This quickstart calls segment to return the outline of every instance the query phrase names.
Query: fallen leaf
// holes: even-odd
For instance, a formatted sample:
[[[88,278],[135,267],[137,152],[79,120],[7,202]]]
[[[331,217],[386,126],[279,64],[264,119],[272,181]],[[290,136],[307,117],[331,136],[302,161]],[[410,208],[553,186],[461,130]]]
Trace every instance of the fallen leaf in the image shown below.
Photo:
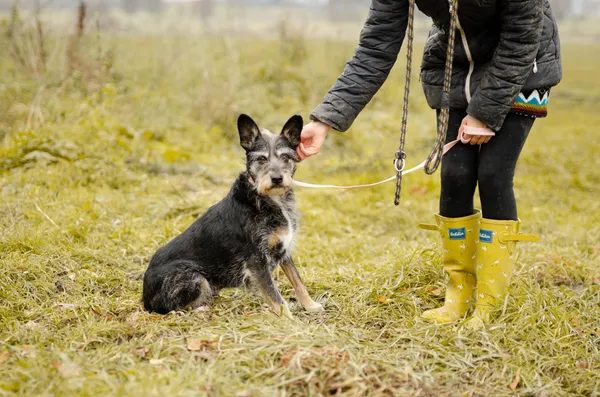
[[[253,393],[251,391],[247,390],[242,390],[244,391],[237,392],[235,396],[238,397],[253,397]]]
[[[187,349],[190,351],[200,351],[202,347],[202,342],[200,339],[194,338],[193,339],[189,339],[187,342]]]
[[[133,351],[133,354],[138,357],[143,358],[150,352],[150,349],[149,349],[145,347],[140,347],[142,348],[138,348]]]
[[[9,356],[10,355],[10,351],[5,351],[1,353],[0,354],[0,363],[1,363],[6,360]]]
[[[75,304],[61,303],[58,303],[54,304],[55,308],[57,306],[62,308],[69,309],[73,309],[77,307],[77,305]]]
[[[196,360],[200,359],[204,360],[208,360],[213,358],[214,354],[213,347],[214,341],[203,339],[192,338],[187,340],[187,349],[190,351],[195,352],[194,356]]]
[[[410,190],[412,191],[410,191],[412,195],[422,195],[426,193],[427,192],[427,188],[425,187],[415,187]]]
[[[441,296],[442,294],[442,289],[438,287],[429,287],[427,291],[431,294],[435,296]]]
[[[78,367],[73,363],[69,362],[65,362],[55,361],[56,362],[52,362],[52,366],[58,371],[60,375],[66,378],[71,377],[78,376],[80,375],[80,371]]]
[[[39,324],[32,320],[25,324],[25,327],[29,329],[34,329],[40,326],[39,325]]]
[[[589,360],[580,360],[576,362],[576,366],[579,368],[584,369],[592,369],[595,365],[595,363],[593,361]]]
[[[593,279],[593,283],[596,284],[600,284],[600,277],[594,277]]]
[[[384,303],[387,302],[387,298],[385,296],[381,296],[376,300],[380,303]]]
[[[25,346],[24,346],[22,351],[21,354],[25,357],[29,357],[33,358],[36,356],[35,351],[32,346],[27,345]]]
[[[581,321],[579,317],[573,317],[570,322],[573,326],[577,326],[581,325]]]
[[[151,365],[160,365],[162,364],[164,360],[162,359],[150,359],[149,362]]]
[[[510,383],[509,388],[514,391],[518,387],[520,380],[520,373],[521,369],[519,367],[514,377],[512,382]]]

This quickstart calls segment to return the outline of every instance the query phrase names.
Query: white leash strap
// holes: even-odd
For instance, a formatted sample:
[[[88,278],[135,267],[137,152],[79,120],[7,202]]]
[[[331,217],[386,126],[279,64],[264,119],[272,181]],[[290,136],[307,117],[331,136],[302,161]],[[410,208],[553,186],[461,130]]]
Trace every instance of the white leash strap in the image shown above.
[[[367,184],[345,186],[331,185],[312,184],[299,181],[294,181],[294,185],[300,187],[320,189],[345,189],[343,190],[358,189],[371,187],[387,183],[396,179],[396,175],[393,176],[378,182]],[[495,136],[494,132],[487,128],[464,127],[464,133],[473,136]],[[442,156],[444,155],[459,142],[466,144],[470,143],[470,138],[465,140],[463,134],[459,133],[457,139],[451,142],[447,143],[444,147]],[[403,176],[424,168],[427,161],[427,159],[418,165],[402,172]]]
[[[378,182],[368,184],[345,186],[312,184],[298,181],[294,181],[295,186],[310,188],[325,189],[348,189],[346,190],[365,188],[380,185],[392,181],[396,179],[396,175]],[[408,174],[423,168],[425,164],[425,161],[420,164],[410,169],[403,171],[402,175]]]

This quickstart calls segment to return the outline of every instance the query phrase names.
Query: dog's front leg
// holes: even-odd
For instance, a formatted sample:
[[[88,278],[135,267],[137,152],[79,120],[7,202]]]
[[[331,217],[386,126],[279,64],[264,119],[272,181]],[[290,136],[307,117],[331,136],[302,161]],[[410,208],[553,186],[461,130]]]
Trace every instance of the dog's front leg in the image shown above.
[[[252,281],[270,305],[272,310],[278,315],[284,315],[290,318],[293,318],[286,300],[284,300],[276,286],[268,269],[264,268],[265,269],[255,270],[253,273]]]
[[[297,297],[305,310],[312,312],[325,311],[322,305],[314,301],[310,296],[303,282],[291,257],[287,257],[280,265],[285,274],[290,281]]]

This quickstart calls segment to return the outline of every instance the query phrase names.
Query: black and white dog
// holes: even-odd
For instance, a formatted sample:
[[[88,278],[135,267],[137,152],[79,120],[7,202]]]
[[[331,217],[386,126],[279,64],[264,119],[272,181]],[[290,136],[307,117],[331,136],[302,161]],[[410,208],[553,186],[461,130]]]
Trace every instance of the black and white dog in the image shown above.
[[[301,304],[307,311],[322,311],[324,307],[311,299],[299,275],[292,258],[292,246],[298,225],[294,194],[292,190],[293,176],[296,169],[296,149],[299,143],[304,120],[299,116],[293,116],[284,126],[281,134],[275,135],[261,128],[247,115],[242,115],[237,119],[241,146],[246,150],[247,170],[239,175],[227,196],[221,201],[210,208],[186,230],[157,251],[151,259],[143,281],[143,302],[145,309],[163,314],[175,310],[188,308],[204,310],[221,288],[248,286],[254,288],[262,294],[276,313],[291,316],[288,306],[274,283],[272,272],[279,265],[290,281]]]

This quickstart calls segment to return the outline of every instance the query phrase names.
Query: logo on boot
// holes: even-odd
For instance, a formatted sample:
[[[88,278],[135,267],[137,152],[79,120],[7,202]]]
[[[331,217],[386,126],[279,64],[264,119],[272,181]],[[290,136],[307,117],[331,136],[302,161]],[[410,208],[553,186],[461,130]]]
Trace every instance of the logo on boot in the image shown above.
[[[481,229],[479,238],[481,242],[488,243],[492,243],[493,237],[493,232],[489,230],[487,230]]]
[[[466,239],[466,231],[465,227],[461,227],[463,228],[449,228],[449,239],[452,240],[462,240]]]

